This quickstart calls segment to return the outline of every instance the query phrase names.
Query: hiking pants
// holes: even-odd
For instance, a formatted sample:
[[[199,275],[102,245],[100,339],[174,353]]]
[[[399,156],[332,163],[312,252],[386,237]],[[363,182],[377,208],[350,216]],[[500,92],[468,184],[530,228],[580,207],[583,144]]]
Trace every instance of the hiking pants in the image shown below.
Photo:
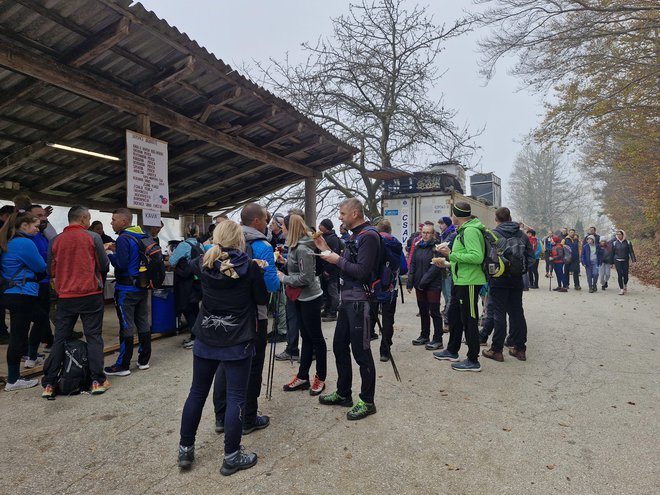
[[[608,281],[610,277],[611,269],[611,265],[607,263],[602,263],[599,268],[599,272],[600,282],[601,286],[604,286],[608,284]]]
[[[143,290],[136,292],[117,290],[115,294],[115,304],[120,326],[119,336],[120,340],[120,347],[116,366],[125,370],[129,369],[134,347],[134,335],[137,330],[139,340],[138,357],[138,364],[148,364],[151,356],[151,337],[148,319],[148,290]]]
[[[285,289],[284,284],[280,284],[280,288],[278,293],[273,293],[271,301],[271,311],[276,322],[277,328],[277,334],[287,336],[287,316],[286,305],[287,299],[285,293]]]
[[[568,288],[570,287],[570,275],[572,272],[573,276],[574,287],[576,288],[580,287],[580,266],[578,263],[577,266],[573,263],[569,265],[564,265],[564,275],[565,287]]]
[[[452,290],[451,301],[449,311],[449,322],[450,336],[447,350],[452,353],[458,353],[460,349],[463,335],[465,333],[465,338],[468,348],[467,358],[472,361],[477,362],[480,348],[478,323],[479,319],[478,307],[479,299],[478,295],[481,289],[481,285],[474,285],[462,286],[454,285]]]
[[[506,319],[508,314],[509,318],[510,332],[509,342],[513,344],[518,350],[525,350],[527,328],[523,310],[523,290],[515,288],[490,287],[489,304],[492,302],[493,315],[494,321],[494,330],[491,348],[497,352],[502,352],[507,334],[507,323]]]
[[[370,303],[370,335],[374,334],[379,316],[379,307],[381,312],[381,333],[380,356],[390,356],[390,349],[392,345],[394,319],[396,310],[397,300],[397,291],[393,291],[393,296],[390,302]]]
[[[286,309],[286,326],[287,344],[285,351],[292,356],[299,356],[299,348],[298,344],[300,333],[300,327],[298,315],[295,309],[295,302],[289,300],[283,293],[282,297],[285,299]]]
[[[102,293],[78,298],[60,298],[57,304],[55,326],[55,335],[51,352],[44,366],[45,373],[41,385],[55,385],[58,373],[65,359],[64,342],[71,338],[75,325],[79,317],[81,319],[87,347],[91,380],[103,384],[106,378],[103,368],[104,362],[102,328],[104,309],[104,302]]]
[[[536,260],[535,262],[531,264],[528,271],[529,275],[529,280],[531,289],[532,288],[538,288],[539,282],[539,275],[538,270],[539,260]]]
[[[34,307],[34,317],[33,330],[41,335],[41,342],[45,343],[48,347],[52,347],[54,339],[50,324],[50,309],[51,305],[50,292],[50,283],[40,283],[39,288],[37,304]]]
[[[559,288],[567,288],[567,280],[568,276],[564,270],[564,265],[560,263],[552,263],[555,271],[557,282]]]
[[[375,366],[370,346],[370,303],[366,301],[343,301],[339,308],[333,343],[333,350],[335,357],[338,376],[337,383],[337,393],[343,397],[350,397],[352,393],[352,370],[351,349],[354,358],[359,367],[361,379],[361,391],[359,396],[365,403],[374,403],[376,377]]]
[[[252,359],[250,367],[245,406],[243,417],[243,424],[248,425],[252,424],[256,420],[258,409],[258,398],[260,394],[267,341],[268,319],[257,321],[257,334],[254,341],[255,347],[255,354]],[[213,399],[216,419],[221,419],[225,417],[228,406],[228,388],[226,372],[224,364],[218,366],[215,376]]]
[[[219,417],[215,418],[224,422],[224,449],[226,455],[239,450],[242,435],[243,417],[252,358],[222,361],[203,358],[193,355],[193,376],[191,388],[183,409],[180,432],[180,445],[188,447],[194,445],[197,432],[205,402],[218,369],[222,368],[223,372],[222,378],[226,392],[226,411]]]
[[[618,284],[620,289],[622,289],[627,285],[629,277],[629,260],[615,260],[615,267],[617,272],[618,278]]]
[[[432,341],[442,342],[443,326],[443,321],[440,312],[440,303],[441,291],[437,289],[429,290],[423,290],[415,289],[417,304],[419,309],[421,328],[420,336],[428,339],[430,335],[431,318],[433,322],[434,331]]]
[[[585,268],[588,284],[590,288],[596,288],[598,281],[599,267],[595,264],[591,264],[593,265],[585,266]]]
[[[30,332],[30,324],[33,320],[34,314],[34,306],[37,301],[37,297],[21,294],[3,294],[3,306],[10,311],[10,335],[9,344],[7,349],[8,383],[15,383],[20,376],[20,364],[26,345],[28,349],[28,355],[31,360],[36,360],[38,348],[40,343],[41,335],[35,331]]]

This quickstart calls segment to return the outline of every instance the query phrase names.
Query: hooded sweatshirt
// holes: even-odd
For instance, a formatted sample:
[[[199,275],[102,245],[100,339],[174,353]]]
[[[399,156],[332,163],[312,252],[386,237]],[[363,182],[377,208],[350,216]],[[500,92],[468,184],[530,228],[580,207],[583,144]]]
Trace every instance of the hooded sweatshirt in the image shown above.
[[[310,301],[320,297],[323,293],[320,284],[319,279],[316,275],[316,259],[314,255],[314,241],[308,236],[303,236],[298,242],[296,246],[290,249],[287,261],[287,265],[288,275],[285,275],[282,281],[285,284],[294,287],[301,287],[302,291],[298,299],[301,301]]]
[[[449,256],[453,281],[455,285],[463,286],[472,285],[484,285],[486,282],[486,278],[481,266],[483,262],[485,254],[485,243],[482,232],[485,228],[478,218],[474,218],[461,225],[458,229],[457,236],[454,241],[452,250]]]
[[[138,244],[134,239],[142,239],[148,237],[144,232],[140,226],[131,226],[119,232],[116,242],[116,252],[108,255],[110,262],[115,269],[116,286],[116,290],[131,292],[138,292],[148,290],[133,286],[132,280],[138,277],[140,264],[140,252]]]
[[[246,242],[246,250],[249,256],[253,259],[265,260],[268,264],[263,271],[263,277],[267,290],[272,293],[277,292],[280,288],[280,282],[277,273],[273,249],[265,234],[249,226],[242,226]],[[263,320],[267,319],[267,303],[258,306],[258,319]]]
[[[629,241],[627,239],[625,231],[621,230],[623,232],[623,236],[621,242],[617,237],[613,242],[612,246],[613,256],[615,261],[626,261],[629,259],[634,262],[636,262],[636,258],[633,249],[632,243]]]
[[[521,239],[525,245],[525,250],[526,262],[528,267],[532,266],[536,260],[534,250],[528,236],[521,230],[518,223],[512,222],[502,222],[492,232],[499,238],[510,239],[508,238],[517,237]],[[523,289],[523,276],[512,276],[505,271],[503,275],[491,280],[491,287],[512,288]]]
[[[267,304],[268,296],[261,268],[249,258],[247,254],[239,250],[229,249],[221,253],[220,257],[210,269],[203,266],[203,260],[200,256],[194,263],[195,274],[200,278],[202,285],[202,303],[199,317],[195,323],[194,333],[205,345],[213,347],[229,347],[241,344],[251,344],[256,335],[257,306]]]

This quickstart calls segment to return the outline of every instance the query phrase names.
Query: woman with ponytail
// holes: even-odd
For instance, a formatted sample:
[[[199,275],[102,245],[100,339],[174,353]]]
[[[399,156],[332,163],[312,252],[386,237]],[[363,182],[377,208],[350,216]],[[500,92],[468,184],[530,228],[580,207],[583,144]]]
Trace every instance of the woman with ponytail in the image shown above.
[[[223,423],[224,437],[224,459],[220,474],[229,475],[241,469],[248,469],[257,463],[256,453],[245,453],[241,450],[242,420],[256,333],[257,305],[267,304],[268,296],[261,267],[245,253],[245,240],[240,225],[228,219],[216,226],[213,235],[213,245],[203,256],[193,261],[194,270],[202,285],[202,302],[199,316],[194,326],[195,339],[193,347],[193,376],[191,388],[182,413],[181,432],[178,459],[180,468],[190,468],[194,459],[194,443],[203,408],[218,367],[223,365],[227,383],[227,406]]]

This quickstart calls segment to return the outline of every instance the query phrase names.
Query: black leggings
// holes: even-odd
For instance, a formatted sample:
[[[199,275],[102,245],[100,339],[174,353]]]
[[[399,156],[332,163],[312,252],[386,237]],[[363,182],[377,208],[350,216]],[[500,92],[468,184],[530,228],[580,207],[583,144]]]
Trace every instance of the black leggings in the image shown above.
[[[530,286],[538,288],[539,280],[539,275],[538,270],[539,260],[536,260],[529,268],[529,276]]]
[[[431,320],[433,320],[434,331],[432,340],[438,342],[442,342],[443,328],[443,321],[440,312],[440,301],[441,293],[440,289],[426,290],[415,289],[418,307],[420,316],[421,330],[420,336],[428,339],[430,335]]]
[[[28,355],[31,360],[36,360],[41,337],[40,329],[34,329],[30,332],[30,323],[34,321],[35,311],[34,307],[37,302],[37,297],[19,294],[4,294],[3,299],[4,306],[10,311],[10,341],[7,350],[8,383],[15,383],[20,375],[20,365],[22,356],[27,343]]]
[[[321,308],[323,297],[320,296],[315,299],[310,301],[294,301],[302,338],[302,344],[299,369],[297,377],[302,380],[309,380],[309,372],[313,359],[313,354],[316,353],[316,373],[321,381],[325,381],[327,373],[327,346],[322,332],[321,323]]]
[[[629,260],[615,260],[615,267],[617,272],[619,288],[622,289],[627,285],[629,277]]]

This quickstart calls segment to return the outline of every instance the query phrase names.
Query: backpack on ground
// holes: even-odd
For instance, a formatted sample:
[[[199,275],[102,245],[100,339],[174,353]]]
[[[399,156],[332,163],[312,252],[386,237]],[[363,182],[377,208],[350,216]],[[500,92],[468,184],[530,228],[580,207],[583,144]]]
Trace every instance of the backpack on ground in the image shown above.
[[[566,264],[570,264],[572,261],[573,257],[571,248],[567,245],[563,245],[563,263]]]
[[[91,377],[88,358],[87,345],[85,342],[77,339],[71,339],[64,342],[64,350],[65,356],[63,364],[56,387],[57,393],[63,395],[74,395],[90,389],[91,383]]]
[[[165,277],[166,269],[160,245],[150,236],[143,238],[138,238],[125,232],[122,236],[126,236],[131,239],[137,244],[139,255],[139,275],[133,279],[133,286],[144,289],[157,289],[162,287]]]
[[[505,274],[512,276],[521,276],[527,272],[528,268],[526,253],[526,246],[523,239],[518,235],[508,238],[500,237],[500,245],[498,249],[504,259],[505,270]]]

